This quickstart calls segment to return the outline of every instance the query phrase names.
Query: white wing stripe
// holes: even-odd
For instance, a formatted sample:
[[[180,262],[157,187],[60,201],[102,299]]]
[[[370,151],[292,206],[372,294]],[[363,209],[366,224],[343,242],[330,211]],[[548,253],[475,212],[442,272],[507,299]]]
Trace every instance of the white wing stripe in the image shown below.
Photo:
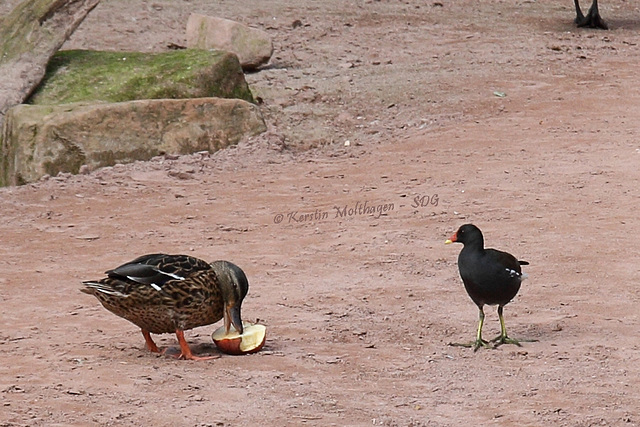
[[[173,278],[179,280],[184,280],[185,278],[176,274],[165,272],[164,271],[160,271],[161,273],[165,275]]]
[[[106,288],[102,286],[96,286],[92,284],[93,285],[89,285],[96,290],[101,293],[118,297],[127,298],[129,295],[123,293],[110,288]]]

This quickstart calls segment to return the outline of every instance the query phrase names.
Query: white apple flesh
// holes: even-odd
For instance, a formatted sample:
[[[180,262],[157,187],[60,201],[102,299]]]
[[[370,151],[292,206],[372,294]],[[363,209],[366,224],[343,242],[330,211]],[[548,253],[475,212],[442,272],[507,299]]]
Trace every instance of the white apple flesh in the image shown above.
[[[212,333],[212,338],[217,347],[224,353],[234,355],[240,355],[258,352],[264,346],[266,339],[266,327],[263,325],[243,322],[243,327],[244,331],[241,335],[232,327],[227,335],[223,326],[217,329]]]

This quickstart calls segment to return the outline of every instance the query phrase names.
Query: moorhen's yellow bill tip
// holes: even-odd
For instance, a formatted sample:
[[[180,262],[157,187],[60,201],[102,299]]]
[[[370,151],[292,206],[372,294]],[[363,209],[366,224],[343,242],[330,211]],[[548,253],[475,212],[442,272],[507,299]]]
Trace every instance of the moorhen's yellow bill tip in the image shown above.
[[[457,238],[457,232],[455,232],[450,238],[445,241],[445,244],[450,244],[458,241]]]

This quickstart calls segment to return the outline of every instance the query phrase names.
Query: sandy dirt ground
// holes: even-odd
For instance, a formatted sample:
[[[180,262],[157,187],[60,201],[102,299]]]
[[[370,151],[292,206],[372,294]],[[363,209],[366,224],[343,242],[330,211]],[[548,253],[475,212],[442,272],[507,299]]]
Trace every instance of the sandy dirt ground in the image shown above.
[[[184,27],[191,12],[227,17],[267,31],[273,36],[276,52],[269,66],[247,77],[268,122],[269,132],[227,150],[106,168],[83,176],[57,176],[28,186],[0,189],[0,406],[0,426],[234,426],[238,425],[387,426],[640,426],[640,238],[640,166],[640,3],[618,0],[601,2],[610,31],[575,30],[571,0],[405,1],[141,1],[102,1],[64,48],[162,51],[171,43],[184,44]],[[94,298],[79,292],[81,280],[101,278],[103,272],[139,255],[158,251],[234,261],[246,271],[251,284],[242,315],[268,326],[268,341],[262,352],[196,363],[148,353],[138,328],[106,311]],[[459,225],[472,221],[484,231],[486,243],[529,261],[527,282],[505,312],[507,328],[514,338],[538,341],[477,351],[448,345],[474,338],[478,311],[464,291],[455,263],[461,246],[443,244]],[[219,354],[210,339],[215,324],[185,334],[198,354]],[[489,338],[500,331],[495,308],[488,308],[484,331]],[[175,335],[155,336],[159,346],[177,348]],[[355,208],[366,204],[381,212],[366,216]]]

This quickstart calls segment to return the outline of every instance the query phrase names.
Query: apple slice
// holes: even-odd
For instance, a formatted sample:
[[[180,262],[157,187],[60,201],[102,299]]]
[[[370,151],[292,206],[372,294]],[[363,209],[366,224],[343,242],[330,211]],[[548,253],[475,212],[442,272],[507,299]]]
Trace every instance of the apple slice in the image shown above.
[[[212,333],[212,338],[217,347],[224,353],[234,355],[243,355],[258,352],[264,346],[266,339],[266,327],[263,325],[243,322],[243,334],[239,334],[232,326],[228,334],[225,334],[225,330],[224,326],[217,329]]]

